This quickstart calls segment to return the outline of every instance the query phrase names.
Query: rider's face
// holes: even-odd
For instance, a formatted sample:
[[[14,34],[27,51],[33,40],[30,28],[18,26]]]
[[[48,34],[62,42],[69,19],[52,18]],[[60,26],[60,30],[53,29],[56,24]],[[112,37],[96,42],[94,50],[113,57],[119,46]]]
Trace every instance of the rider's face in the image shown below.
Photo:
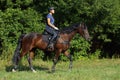
[[[50,10],[50,11],[53,15],[55,12],[54,8],[53,10]]]

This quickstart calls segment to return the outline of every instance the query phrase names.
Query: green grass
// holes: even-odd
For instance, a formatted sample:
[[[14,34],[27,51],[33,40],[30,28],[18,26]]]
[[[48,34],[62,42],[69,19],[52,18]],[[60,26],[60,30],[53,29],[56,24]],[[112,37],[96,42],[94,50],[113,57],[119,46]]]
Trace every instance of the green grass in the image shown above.
[[[71,71],[68,69],[69,61],[67,62],[61,62],[63,61],[58,62],[57,66],[56,67],[56,72],[54,73],[50,73],[51,69],[52,63],[51,61],[45,62],[41,60],[35,59],[33,62],[33,64],[37,72],[38,73],[34,73],[30,71],[28,65],[27,60],[22,61],[22,65],[20,65],[19,70],[20,71],[13,73],[14,72],[10,72],[12,67],[11,66],[11,62],[9,61],[5,61],[1,60],[0,63],[0,80],[120,80],[120,59],[109,59],[93,60],[84,60],[74,61],[73,64],[73,69]]]

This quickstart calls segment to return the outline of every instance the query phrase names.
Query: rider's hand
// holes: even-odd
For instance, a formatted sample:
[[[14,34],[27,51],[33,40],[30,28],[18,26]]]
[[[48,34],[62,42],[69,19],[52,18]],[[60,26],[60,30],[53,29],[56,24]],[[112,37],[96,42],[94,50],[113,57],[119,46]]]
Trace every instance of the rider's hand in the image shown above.
[[[53,29],[58,30],[60,30],[56,27]]]

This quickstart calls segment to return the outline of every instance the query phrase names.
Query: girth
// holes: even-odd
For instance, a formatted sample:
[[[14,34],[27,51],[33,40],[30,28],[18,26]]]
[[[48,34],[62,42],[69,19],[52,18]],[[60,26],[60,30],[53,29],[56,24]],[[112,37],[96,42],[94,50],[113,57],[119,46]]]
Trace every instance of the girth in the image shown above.
[[[68,41],[63,41],[65,42],[61,42],[61,44],[70,44],[70,42]]]

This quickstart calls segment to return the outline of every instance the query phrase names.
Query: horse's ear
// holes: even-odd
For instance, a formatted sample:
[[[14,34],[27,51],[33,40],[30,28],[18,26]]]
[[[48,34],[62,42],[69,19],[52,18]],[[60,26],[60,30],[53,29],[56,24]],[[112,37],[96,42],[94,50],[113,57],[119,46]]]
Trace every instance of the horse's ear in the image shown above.
[[[85,23],[85,28],[86,30],[87,26]]]
[[[87,26],[84,22],[80,23],[82,24],[84,29],[88,28],[87,27]]]

